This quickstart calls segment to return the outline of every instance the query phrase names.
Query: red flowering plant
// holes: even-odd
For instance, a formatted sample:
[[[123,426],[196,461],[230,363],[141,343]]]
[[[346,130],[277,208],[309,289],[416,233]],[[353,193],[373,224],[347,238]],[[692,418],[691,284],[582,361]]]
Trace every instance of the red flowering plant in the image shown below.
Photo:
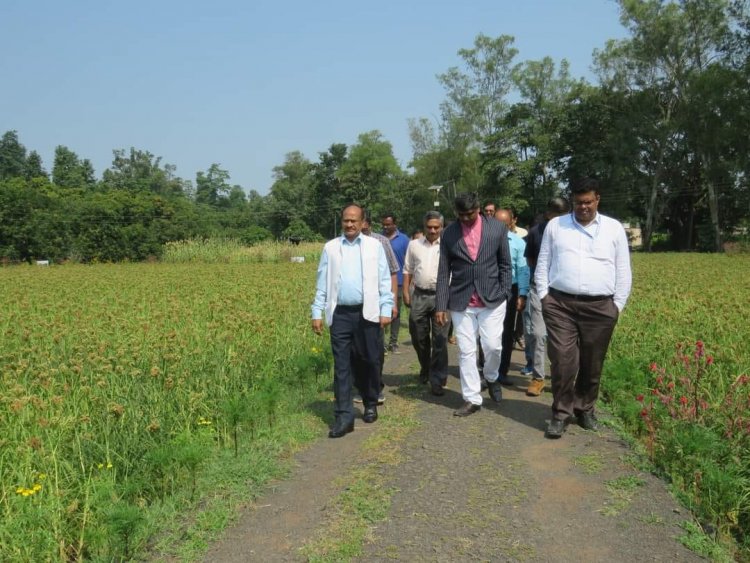
[[[648,391],[637,395],[635,399],[640,405],[640,415],[646,448],[652,460],[669,473],[674,484],[689,495],[691,508],[716,525],[725,535],[745,529],[750,521],[750,496],[747,492],[745,469],[750,449],[750,377],[742,374],[729,383],[716,364],[713,356],[707,353],[704,343],[698,340],[692,348],[678,343],[674,360],[667,367],[650,363],[651,385]]]

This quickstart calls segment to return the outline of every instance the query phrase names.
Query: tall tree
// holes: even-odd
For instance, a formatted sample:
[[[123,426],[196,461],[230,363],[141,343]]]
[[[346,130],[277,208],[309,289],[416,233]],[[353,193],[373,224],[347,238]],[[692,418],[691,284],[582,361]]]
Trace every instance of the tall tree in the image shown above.
[[[346,201],[358,203],[377,213],[398,204],[400,200],[397,191],[398,181],[403,173],[394,155],[391,143],[385,140],[379,131],[376,130],[360,134],[357,142],[350,148],[349,155],[346,161],[342,163],[337,173],[337,177],[340,183],[340,193]]]
[[[676,140],[689,146],[690,151],[684,155],[699,162],[692,169],[697,176],[696,184],[707,196],[713,233],[713,249],[721,249],[721,232],[719,218],[719,193],[714,174],[706,174],[716,163],[710,149],[711,137],[700,127],[687,132],[681,125],[690,119],[701,118],[709,110],[694,98],[690,98],[691,84],[719,59],[723,48],[730,39],[730,7],[726,0],[682,0],[678,2],[666,2],[659,0],[620,0],[621,21],[630,33],[630,38],[618,41],[610,41],[604,51],[597,53],[596,60],[599,73],[605,84],[616,90],[649,92],[659,112],[651,136],[642,137],[642,148],[649,156],[651,172],[649,194],[645,201],[644,246],[650,248],[652,235],[657,225],[659,200],[679,193],[680,187],[663,183],[666,178],[673,175],[668,171],[670,147]]]
[[[95,181],[93,167],[88,159],[81,161],[76,153],[62,145],[56,146],[52,174],[53,184],[63,188],[86,188],[94,186]]]
[[[40,177],[47,178],[47,174],[43,167],[41,156],[35,151],[31,151],[26,161],[25,174],[25,178],[30,179]]]
[[[227,207],[223,203],[228,197],[231,191],[231,187],[228,181],[230,176],[228,171],[221,169],[219,164],[213,163],[206,172],[198,171],[196,178],[196,193],[195,197],[196,203],[208,205],[214,207]]]
[[[283,164],[273,168],[274,182],[270,190],[268,201],[271,220],[271,230],[279,237],[294,219],[304,222],[304,218],[308,216],[313,200],[313,165],[300,151],[294,151],[287,154]]]
[[[14,129],[4,133],[0,141],[0,179],[19,177],[24,177],[26,170],[26,149],[19,141],[17,133]]]

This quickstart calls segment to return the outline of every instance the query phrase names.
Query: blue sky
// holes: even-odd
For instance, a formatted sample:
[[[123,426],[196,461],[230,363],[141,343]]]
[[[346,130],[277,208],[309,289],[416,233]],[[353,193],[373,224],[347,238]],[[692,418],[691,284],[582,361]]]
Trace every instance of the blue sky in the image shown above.
[[[392,143],[395,155],[405,168],[411,157],[407,119],[435,116],[445,93],[434,76],[460,64],[458,49],[472,46],[476,34],[515,36],[519,62],[549,56],[570,61],[572,74],[593,80],[590,70],[593,49],[603,47],[607,39],[624,36],[614,0],[467,0],[463,2],[390,0],[368,3],[333,1],[138,1],[127,2],[3,0],[0,12],[0,133],[15,129],[28,150],[38,150],[50,171],[55,147],[61,143],[93,163],[98,177],[112,162],[112,149],[133,147],[150,152],[177,167],[177,175],[194,181],[196,172],[218,163],[231,174],[231,183],[266,194],[272,183],[272,171],[290,151],[299,150],[313,161],[334,142],[353,144],[359,134],[376,128]]]

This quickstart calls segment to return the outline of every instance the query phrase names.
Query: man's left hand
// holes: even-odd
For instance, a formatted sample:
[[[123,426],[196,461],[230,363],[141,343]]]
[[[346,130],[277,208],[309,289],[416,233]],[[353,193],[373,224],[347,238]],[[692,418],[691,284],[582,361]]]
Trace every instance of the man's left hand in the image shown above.
[[[526,302],[526,296],[519,296],[517,300],[517,307],[516,307],[518,312],[523,312],[525,308]]]
[[[383,328],[388,325],[390,324],[392,319],[389,317],[380,316],[380,324],[381,328]]]

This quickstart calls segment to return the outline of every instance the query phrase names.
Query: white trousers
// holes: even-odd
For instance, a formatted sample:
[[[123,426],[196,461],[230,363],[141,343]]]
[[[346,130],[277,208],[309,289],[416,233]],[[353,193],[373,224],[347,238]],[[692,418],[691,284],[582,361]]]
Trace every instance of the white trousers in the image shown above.
[[[488,381],[493,382],[498,379],[502,345],[503,324],[506,312],[507,302],[503,302],[500,306],[494,308],[480,307],[469,307],[462,311],[450,311],[459,350],[459,366],[462,395],[465,401],[478,405],[482,405],[481,386],[480,377],[476,362],[477,350],[477,336],[479,336],[484,354],[484,376]]]

